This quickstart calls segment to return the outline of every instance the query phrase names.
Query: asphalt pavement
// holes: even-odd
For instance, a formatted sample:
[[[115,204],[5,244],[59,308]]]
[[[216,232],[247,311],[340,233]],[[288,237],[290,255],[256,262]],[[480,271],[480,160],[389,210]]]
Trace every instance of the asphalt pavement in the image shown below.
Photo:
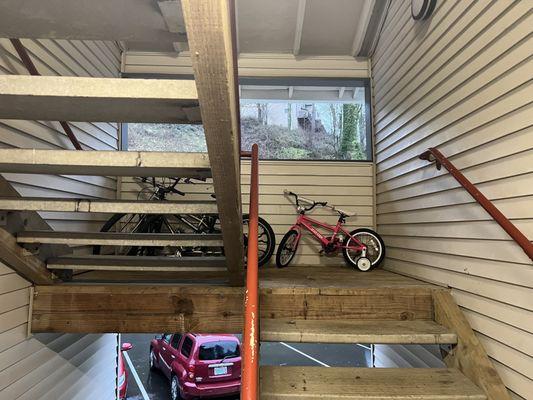
[[[369,365],[369,351],[362,347],[354,344],[328,344],[306,343],[264,342],[261,346],[260,360],[262,365],[311,366],[331,367],[335,366],[354,367],[365,367]],[[156,334],[122,334],[122,342],[129,342],[133,344],[133,348],[127,353],[135,370],[134,374],[128,364],[129,374],[127,400],[170,400],[168,379],[159,372],[150,371],[148,362],[149,356],[149,342]],[[138,376],[139,384],[135,378],[135,374]]]

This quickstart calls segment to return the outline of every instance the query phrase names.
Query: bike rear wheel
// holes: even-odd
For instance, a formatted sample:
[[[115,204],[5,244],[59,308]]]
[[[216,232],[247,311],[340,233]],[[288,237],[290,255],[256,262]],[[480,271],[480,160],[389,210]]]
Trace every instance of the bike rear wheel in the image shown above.
[[[359,244],[353,239],[355,238],[363,244],[367,246],[366,258],[370,259],[370,267],[365,263],[358,263],[359,259],[362,258],[361,252],[358,252],[343,248],[343,255],[347,263],[351,266],[357,268],[362,271],[367,271],[378,266],[383,260],[385,256],[385,245],[383,240],[377,233],[370,229],[366,228],[360,228],[350,232],[350,236],[345,239],[343,246],[349,246]]]
[[[283,268],[289,265],[293,258],[296,253],[298,246],[298,233],[295,229],[291,229],[285,234],[280,243],[277,251],[276,258],[276,264],[278,268]]]

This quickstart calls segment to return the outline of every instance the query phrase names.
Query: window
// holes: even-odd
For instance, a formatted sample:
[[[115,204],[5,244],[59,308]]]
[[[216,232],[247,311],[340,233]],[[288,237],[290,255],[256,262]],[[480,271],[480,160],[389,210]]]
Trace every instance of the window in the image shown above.
[[[181,354],[187,358],[189,357],[193,346],[193,342],[191,338],[187,336],[184,341],[182,345],[181,352]]]
[[[226,358],[240,357],[240,350],[237,342],[233,341],[218,341],[216,342],[211,342],[202,344],[199,349],[199,360],[220,360]]]
[[[172,334],[163,334],[163,340],[168,343],[169,343],[171,338]]]
[[[369,85],[367,80],[341,79],[314,79],[294,78],[272,79],[246,78],[241,80],[241,148],[248,151],[253,143],[259,143],[260,158],[272,160],[357,160],[368,161],[372,159]],[[207,148],[202,125],[142,124],[128,124],[128,150],[155,151],[205,152]]]
[[[181,334],[174,334],[172,338],[172,340],[170,344],[174,349],[178,349],[179,344],[181,340],[182,336]]]

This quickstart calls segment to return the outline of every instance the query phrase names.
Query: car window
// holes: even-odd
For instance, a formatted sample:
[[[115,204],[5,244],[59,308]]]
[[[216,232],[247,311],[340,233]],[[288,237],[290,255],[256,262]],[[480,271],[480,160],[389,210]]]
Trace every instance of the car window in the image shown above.
[[[191,338],[187,336],[184,340],[181,350],[181,354],[187,358],[189,357],[193,346],[193,342]]]
[[[172,335],[173,334],[163,334],[163,339],[165,342],[170,343],[170,339]]]
[[[178,349],[178,347],[180,343],[182,336],[181,334],[174,334],[171,341],[170,345],[175,349]]]
[[[218,341],[216,342],[210,342],[202,344],[199,349],[199,360],[220,360],[226,358],[240,357],[240,351],[238,343],[235,341]]]

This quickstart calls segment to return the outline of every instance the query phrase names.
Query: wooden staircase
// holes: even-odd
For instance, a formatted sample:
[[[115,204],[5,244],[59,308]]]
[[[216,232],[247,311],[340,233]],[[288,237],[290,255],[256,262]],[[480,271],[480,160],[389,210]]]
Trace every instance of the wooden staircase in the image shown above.
[[[190,235],[52,232],[41,230],[19,230],[15,236],[0,228],[0,260],[34,283],[31,307],[31,332],[99,333],[106,332],[241,332],[243,325],[243,252],[240,190],[238,97],[233,22],[228,2],[220,0],[181,0],[196,80],[163,80],[18,76],[0,76],[0,118],[42,120],[188,123],[203,123],[209,154],[0,149],[0,173],[65,174],[81,175],[212,178],[217,201],[145,201],[56,198],[22,198],[9,195],[0,198],[0,210],[11,212],[143,213],[148,214],[219,213],[223,235],[205,235],[200,238]],[[291,268],[284,270],[260,270],[260,336],[263,341],[388,344],[432,344],[441,346],[448,369],[392,369],[265,366],[260,369],[260,398],[264,400],[321,399],[440,399],[511,399],[498,375],[464,317],[447,290],[382,270],[361,274],[347,268]],[[116,255],[52,255],[41,261],[38,245],[67,246],[151,246],[194,245],[200,242],[206,246],[224,246],[226,257],[208,258],[166,257],[132,257]],[[60,282],[48,269],[86,271],[79,282]],[[122,40],[119,36],[101,39]]]

